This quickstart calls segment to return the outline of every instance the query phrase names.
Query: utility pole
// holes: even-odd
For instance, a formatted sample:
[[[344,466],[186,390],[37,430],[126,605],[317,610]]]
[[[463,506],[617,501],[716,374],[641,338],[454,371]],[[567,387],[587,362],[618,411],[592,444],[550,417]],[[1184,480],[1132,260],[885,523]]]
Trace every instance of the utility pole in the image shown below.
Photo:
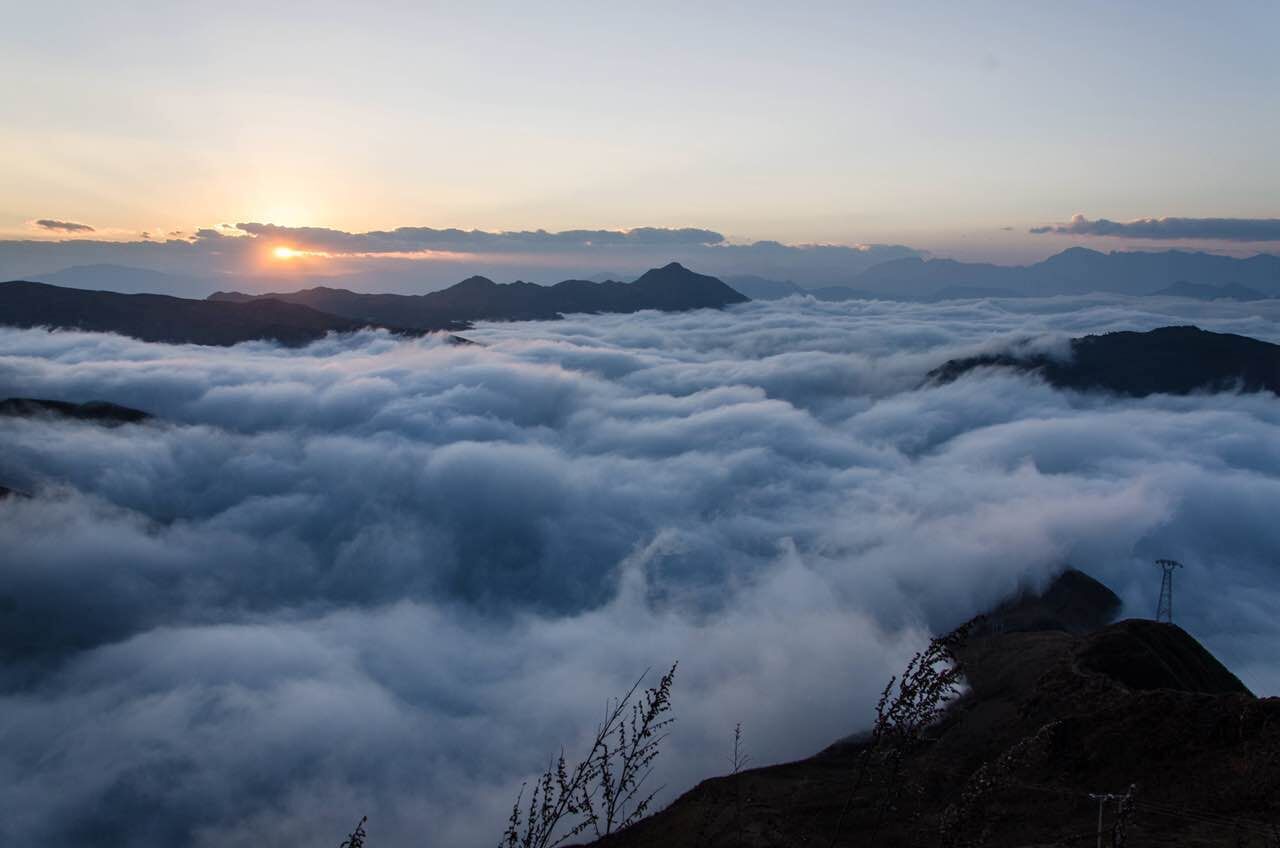
[[[1098,794],[1090,793],[1089,798],[1098,801],[1097,841],[1097,848],[1102,848],[1103,814],[1105,801],[1114,796],[1107,794]]]
[[[1103,815],[1106,802],[1111,801],[1119,801],[1117,821],[1112,829],[1112,845],[1121,848],[1125,845],[1125,826],[1132,809],[1132,798],[1135,787],[1131,785],[1127,793],[1123,795],[1108,793],[1090,793],[1087,797],[1098,802],[1097,837],[1097,848],[1103,848]]]
[[[1168,559],[1159,559],[1155,564],[1162,569],[1162,582],[1155,620],[1173,623],[1173,575],[1174,569],[1183,567],[1181,563]]]

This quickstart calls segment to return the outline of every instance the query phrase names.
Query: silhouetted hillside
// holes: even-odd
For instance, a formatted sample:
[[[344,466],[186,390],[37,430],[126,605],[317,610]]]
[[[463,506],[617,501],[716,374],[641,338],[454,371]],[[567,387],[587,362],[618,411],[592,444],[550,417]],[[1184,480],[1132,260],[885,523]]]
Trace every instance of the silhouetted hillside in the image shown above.
[[[318,311],[303,305],[268,299],[247,303],[218,302],[149,294],[127,294],[66,288],[40,283],[14,281],[0,284],[0,324],[23,327],[44,327],[116,333],[152,342],[187,343],[224,346],[252,340],[272,340],[288,345],[302,345],[319,339],[330,332],[353,332],[371,323],[359,321]]]
[[[1099,808],[1091,793],[1130,794],[1123,806],[1115,799],[1104,806],[1102,840],[1109,846],[1118,821],[1131,845],[1264,845],[1280,809],[1280,698],[1257,699],[1198,642],[1176,625],[1130,619],[1083,634],[1070,632],[1083,620],[1106,620],[1114,609],[1114,595],[1091,578],[1069,571],[1038,598],[1011,599],[1000,610],[1061,608],[1066,618],[1044,617],[1045,629],[972,635],[955,650],[969,689],[937,724],[926,727],[911,745],[899,744],[892,728],[876,745],[865,735],[841,742],[808,759],[706,780],[665,809],[624,832],[596,843],[603,848],[726,848],[743,845],[896,846],[1053,846],[1095,843]],[[1026,624],[1040,615],[1019,616]]]
[[[972,370],[985,367],[1002,367],[1038,373],[1053,386],[1083,391],[1099,389],[1125,395],[1184,394],[1196,391],[1269,391],[1280,394],[1280,346],[1235,334],[1213,333],[1191,326],[1161,328],[1147,332],[1117,332],[1072,339],[1070,358],[1061,359],[1044,354],[1024,355],[1009,353],[983,355],[951,360],[929,373],[929,379],[947,383]]]
[[[1180,251],[1103,253],[1083,248],[1069,248],[1041,262],[1023,266],[1006,266],[941,259],[903,258],[875,265],[852,278],[847,287],[863,293],[896,298],[944,299],[945,290],[1003,290],[1022,295],[1070,294],[1100,291],[1143,295],[1180,282],[1248,287],[1270,296],[1280,295],[1280,255],[1261,254],[1245,259],[1206,253]]]
[[[90,401],[82,403],[30,398],[7,398],[0,401],[0,416],[17,417],[32,417],[45,416],[59,418],[68,418],[111,425],[141,422],[151,417],[147,412],[103,401]]]
[[[204,298],[218,287],[214,280],[193,276],[161,272],[149,269],[103,263],[67,267],[55,272],[37,275],[39,281],[65,287],[115,291],[121,293],[149,293],[191,298]]]
[[[1051,630],[1061,630],[1077,634],[1091,632],[1112,622],[1121,610],[1121,600],[1108,587],[1079,570],[1068,568],[1056,577],[1048,587],[1039,592],[1025,588],[993,609],[975,627],[973,635]]]
[[[567,280],[548,287],[526,282],[501,284],[477,275],[441,291],[420,295],[362,294],[341,289],[315,288],[297,292],[251,295],[235,292],[219,292],[210,296],[211,301],[249,302],[270,299],[299,304],[356,320],[386,322],[427,330],[460,329],[480,320],[553,320],[570,313],[628,313],[649,309],[672,311],[722,307],[749,299],[716,278],[692,272],[677,263],[649,271],[632,283]]]

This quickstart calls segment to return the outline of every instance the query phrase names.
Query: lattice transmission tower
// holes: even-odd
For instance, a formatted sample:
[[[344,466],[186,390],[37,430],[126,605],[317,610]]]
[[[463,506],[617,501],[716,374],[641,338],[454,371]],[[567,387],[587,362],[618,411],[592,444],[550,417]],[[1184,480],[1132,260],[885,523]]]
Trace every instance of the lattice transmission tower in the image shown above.
[[[1156,620],[1172,623],[1173,617],[1173,574],[1175,569],[1183,567],[1181,563],[1168,559],[1159,559],[1155,564],[1162,569],[1162,581],[1156,615]]]

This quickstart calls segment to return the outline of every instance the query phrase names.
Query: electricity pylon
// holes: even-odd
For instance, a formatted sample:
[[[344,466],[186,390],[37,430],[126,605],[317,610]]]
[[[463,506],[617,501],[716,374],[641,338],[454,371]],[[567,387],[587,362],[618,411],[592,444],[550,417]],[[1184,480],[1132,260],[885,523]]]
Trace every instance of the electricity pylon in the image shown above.
[[[1172,623],[1173,613],[1172,595],[1173,591],[1173,573],[1175,568],[1181,568],[1182,564],[1176,561],[1167,559],[1159,559],[1155,564],[1162,568],[1162,581],[1159,600],[1157,605],[1156,620]]]

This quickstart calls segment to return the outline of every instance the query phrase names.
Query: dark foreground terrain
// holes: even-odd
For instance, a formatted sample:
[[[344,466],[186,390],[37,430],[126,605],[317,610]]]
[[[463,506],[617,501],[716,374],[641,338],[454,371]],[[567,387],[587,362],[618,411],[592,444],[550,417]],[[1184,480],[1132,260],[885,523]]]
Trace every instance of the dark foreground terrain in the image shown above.
[[[1097,844],[1099,804],[1090,794],[1117,795],[1103,802],[1102,844],[1189,846],[1275,846],[1280,834],[1280,698],[1257,699],[1193,638],[1175,625],[1137,619],[1095,627],[1118,606],[1111,592],[1078,572],[1068,572],[1044,597],[1022,597],[980,622],[957,652],[970,688],[939,724],[924,731],[918,743],[884,754],[868,769],[868,740],[845,740],[809,759],[706,780],[661,812],[598,844],[602,847],[679,846],[1060,846]]]
[[[1163,327],[1146,332],[1116,332],[1071,339],[1070,357],[1058,358],[1044,354],[1000,353],[950,360],[929,374],[930,380],[947,383],[975,369],[997,367],[1037,373],[1055,387],[1082,391],[1097,390],[1136,397],[1154,394],[1186,394],[1196,391],[1280,392],[1280,346],[1240,335],[1209,332],[1193,326]]]

